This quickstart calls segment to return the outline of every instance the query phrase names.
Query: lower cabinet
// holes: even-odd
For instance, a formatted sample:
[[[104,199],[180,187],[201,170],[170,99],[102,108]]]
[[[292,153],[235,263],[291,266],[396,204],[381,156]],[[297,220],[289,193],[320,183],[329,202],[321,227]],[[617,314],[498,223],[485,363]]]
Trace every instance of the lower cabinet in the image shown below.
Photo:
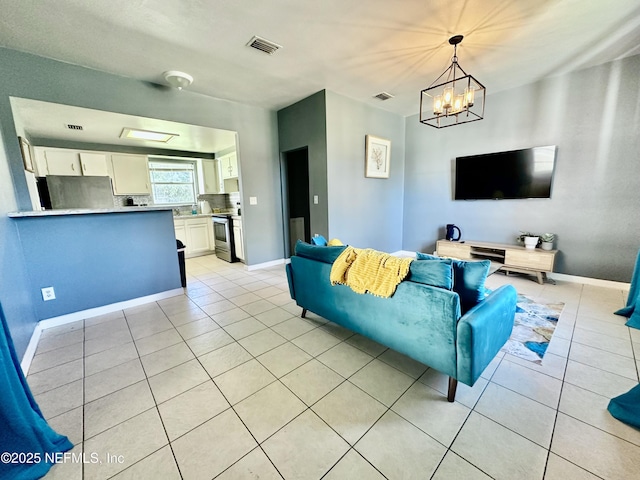
[[[174,218],[174,226],[176,238],[186,244],[185,257],[191,257],[213,253],[214,248],[213,229],[211,217],[200,217],[198,218]]]
[[[242,221],[233,217],[233,225],[234,245],[236,257],[240,260],[244,261],[245,259],[243,239]]]

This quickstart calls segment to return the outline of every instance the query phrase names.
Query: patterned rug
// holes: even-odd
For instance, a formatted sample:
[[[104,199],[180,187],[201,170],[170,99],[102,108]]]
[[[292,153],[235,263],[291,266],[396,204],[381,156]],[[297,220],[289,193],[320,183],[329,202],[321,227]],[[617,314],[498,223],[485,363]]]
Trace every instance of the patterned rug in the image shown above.
[[[563,302],[547,304],[537,303],[523,295],[518,294],[514,325],[511,337],[502,349],[502,351],[535,363],[541,364],[550,340],[557,325],[558,320],[564,306]]]

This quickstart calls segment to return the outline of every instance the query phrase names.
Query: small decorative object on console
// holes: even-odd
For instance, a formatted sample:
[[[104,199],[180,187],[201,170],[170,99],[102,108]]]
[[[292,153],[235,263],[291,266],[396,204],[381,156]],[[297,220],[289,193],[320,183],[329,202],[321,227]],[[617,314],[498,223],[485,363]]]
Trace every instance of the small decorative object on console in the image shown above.
[[[540,236],[541,242],[541,248],[544,250],[552,250],[553,248],[553,242],[555,238],[555,234],[551,233],[545,233]]]
[[[525,232],[521,231],[519,236],[515,239],[520,243],[524,243],[526,249],[535,249],[539,241],[539,236],[535,234],[529,232]]]

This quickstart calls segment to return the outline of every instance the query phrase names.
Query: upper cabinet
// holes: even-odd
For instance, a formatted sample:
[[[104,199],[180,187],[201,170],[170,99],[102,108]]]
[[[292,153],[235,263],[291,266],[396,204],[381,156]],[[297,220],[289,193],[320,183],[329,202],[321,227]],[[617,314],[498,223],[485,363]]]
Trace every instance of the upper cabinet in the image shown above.
[[[230,153],[219,158],[221,175],[223,179],[238,178],[238,168],[237,157],[236,153]]]
[[[107,157],[107,153],[97,152],[85,152],[69,149],[60,149],[44,147],[35,147],[34,152],[37,174],[40,176],[52,175],[89,176],[109,176]]]
[[[39,176],[52,175],[68,175],[77,176],[82,175],[79,154],[76,150],[54,149],[39,147],[34,147],[34,153],[36,160],[36,165],[37,171]]]
[[[151,195],[148,161],[146,155],[116,154],[111,154],[113,189],[115,195]]]
[[[222,193],[220,189],[220,184],[218,171],[217,164],[216,160],[202,159],[202,167],[204,183],[204,191],[200,193],[209,194],[213,194]]]
[[[79,155],[82,174],[86,176],[109,176],[107,153],[99,152],[80,152]]]

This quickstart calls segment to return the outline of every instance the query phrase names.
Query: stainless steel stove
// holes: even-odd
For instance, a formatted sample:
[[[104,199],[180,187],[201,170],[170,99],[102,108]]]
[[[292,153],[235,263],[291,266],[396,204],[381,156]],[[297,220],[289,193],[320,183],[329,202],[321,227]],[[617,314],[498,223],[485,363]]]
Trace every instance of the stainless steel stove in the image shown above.
[[[215,253],[218,258],[232,263],[237,261],[235,253],[231,215],[220,213],[212,215],[215,245]]]

